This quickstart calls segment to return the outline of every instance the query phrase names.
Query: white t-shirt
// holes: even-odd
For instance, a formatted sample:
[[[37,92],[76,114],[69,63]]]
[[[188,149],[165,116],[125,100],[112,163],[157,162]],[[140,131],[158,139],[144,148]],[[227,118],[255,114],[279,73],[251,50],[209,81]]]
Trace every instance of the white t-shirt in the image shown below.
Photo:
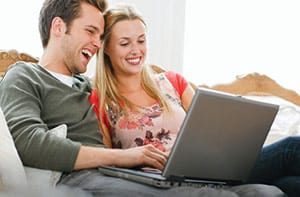
[[[54,72],[47,69],[46,70],[56,78],[62,82],[63,83],[70,87],[72,87],[74,80],[73,82],[73,77],[71,76],[66,75]]]

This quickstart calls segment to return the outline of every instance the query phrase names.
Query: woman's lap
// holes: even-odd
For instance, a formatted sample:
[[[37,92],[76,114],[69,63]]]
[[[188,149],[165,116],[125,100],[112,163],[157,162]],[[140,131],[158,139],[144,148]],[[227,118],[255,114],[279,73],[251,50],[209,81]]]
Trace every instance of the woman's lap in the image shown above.
[[[233,197],[242,196],[246,197],[259,196],[284,196],[282,192],[277,188],[272,186],[251,184],[231,187],[227,189],[216,189],[204,187],[200,188],[188,187],[179,187],[168,189],[161,189],[133,182],[118,178],[103,175],[95,169],[90,169],[88,170],[83,170],[74,172],[63,176],[58,185],[67,185],[73,187],[80,188],[93,194],[93,196],[131,196],[129,197],[136,196],[150,197],[163,196],[192,196],[225,197]]]

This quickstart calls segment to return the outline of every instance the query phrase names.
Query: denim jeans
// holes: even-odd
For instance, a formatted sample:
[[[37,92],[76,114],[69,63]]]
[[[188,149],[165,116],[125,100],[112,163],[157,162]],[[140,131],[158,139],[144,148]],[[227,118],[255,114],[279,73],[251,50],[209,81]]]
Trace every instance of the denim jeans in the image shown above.
[[[160,189],[137,183],[118,178],[106,176],[101,174],[97,169],[90,169],[84,170],[75,171],[71,173],[63,175],[57,186],[63,186],[63,185],[76,188],[79,188],[90,193],[95,197],[116,197],[114,196],[131,197],[139,196],[148,197],[168,197],[170,196],[175,197],[180,196],[197,197],[201,196],[210,197],[240,197],[238,196],[247,197],[284,197],[285,195],[277,187],[268,185],[258,184],[248,184],[237,186],[229,187],[226,189],[217,189],[205,187],[200,188],[186,187],[177,187],[169,189]]]
[[[300,136],[291,136],[274,143],[263,148],[254,167],[252,174],[250,178],[250,183],[259,183],[275,185],[285,192],[290,197],[296,196],[300,196]]]

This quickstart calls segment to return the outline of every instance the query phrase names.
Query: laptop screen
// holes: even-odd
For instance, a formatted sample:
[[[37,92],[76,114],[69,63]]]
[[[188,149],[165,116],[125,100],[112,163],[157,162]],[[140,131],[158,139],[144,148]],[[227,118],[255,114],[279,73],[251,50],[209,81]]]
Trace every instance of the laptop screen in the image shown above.
[[[164,170],[163,171],[163,176],[168,177],[172,176],[179,177],[214,180],[237,181],[246,181],[251,172],[255,162],[272,124],[278,110],[278,106],[273,104],[265,103],[248,99],[238,96],[206,89],[198,88],[180,130]]]

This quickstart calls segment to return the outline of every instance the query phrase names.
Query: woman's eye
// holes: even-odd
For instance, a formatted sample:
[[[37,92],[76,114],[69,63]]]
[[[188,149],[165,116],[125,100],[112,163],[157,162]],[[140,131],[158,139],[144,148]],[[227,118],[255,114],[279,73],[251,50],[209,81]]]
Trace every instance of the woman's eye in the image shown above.
[[[144,41],[146,40],[140,40],[137,42],[142,43],[146,42]]]
[[[127,46],[129,44],[127,43],[120,43],[121,46]]]

